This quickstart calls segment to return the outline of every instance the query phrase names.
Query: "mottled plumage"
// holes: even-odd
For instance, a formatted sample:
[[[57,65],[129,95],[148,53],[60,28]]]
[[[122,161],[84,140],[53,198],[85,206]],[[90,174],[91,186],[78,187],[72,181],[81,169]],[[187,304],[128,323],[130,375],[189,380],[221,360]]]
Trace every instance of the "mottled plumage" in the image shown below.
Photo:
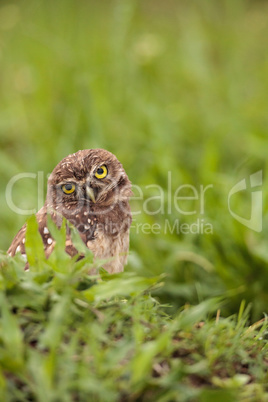
[[[131,215],[129,203],[129,198],[132,194],[130,182],[121,164],[113,154],[103,149],[81,150],[65,158],[55,167],[48,180],[47,193],[45,204],[36,215],[39,226],[39,231],[43,240],[46,255],[48,258],[54,247],[55,242],[47,227],[47,213],[51,215],[57,226],[61,227],[62,216],[72,223],[78,230],[83,241],[93,253],[96,259],[111,259],[103,266],[109,273],[122,272],[126,262],[129,245],[129,230],[131,223]],[[12,257],[18,252],[25,256],[25,239],[26,225],[24,225],[13,240],[8,252]],[[70,236],[67,236],[65,251],[72,256],[78,253],[73,245]]]

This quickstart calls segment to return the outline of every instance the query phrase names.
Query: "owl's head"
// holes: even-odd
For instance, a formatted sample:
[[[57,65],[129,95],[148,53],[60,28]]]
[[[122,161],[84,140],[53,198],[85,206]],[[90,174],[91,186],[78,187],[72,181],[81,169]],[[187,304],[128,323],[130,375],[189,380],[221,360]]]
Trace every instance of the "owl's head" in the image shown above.
[[[50,208],[63,211],[73,209],[81,208],[87,206],[88,210],[92,210],[110,208],[118,202],[125,202],[132,195],[130,182],[127,175],[124,170],[122,165],[112,153],[102,149],[91,149],[79,151],[64,158],[53,170],[48,180],[47,204]]]

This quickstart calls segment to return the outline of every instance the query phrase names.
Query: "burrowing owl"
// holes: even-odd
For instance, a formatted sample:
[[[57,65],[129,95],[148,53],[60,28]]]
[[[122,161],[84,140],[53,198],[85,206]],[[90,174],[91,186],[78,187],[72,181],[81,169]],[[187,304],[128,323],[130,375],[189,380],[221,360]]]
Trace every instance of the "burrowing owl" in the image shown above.
[[[43,240],[46,255],[48,258],[54,248],[55,242],[47,227],[47,214],[51,215],[56,224],[60,227],[63,216],[76,227],[83,241],[93,253],[95,258],[108,259],[104,266],[107,271],[111,273],[123,271],[126,262],[129,245],[129,229],[132,221],[129,203],[129,198],[132,194],[130,181],[121,164],[113,154],[103,149],[91,149],[79,151],[66,157],[55,167],[48,180],[47,197],[44,205],[36,215],[39,226],[39,231]],[[13,240],[8,252],[12,257],[18,252],[25,256],[25,239],[26,225],[24,225]],[[76,255],[77,251],[73,245],[70,236],[67,236],[65,251],[72,256]]]

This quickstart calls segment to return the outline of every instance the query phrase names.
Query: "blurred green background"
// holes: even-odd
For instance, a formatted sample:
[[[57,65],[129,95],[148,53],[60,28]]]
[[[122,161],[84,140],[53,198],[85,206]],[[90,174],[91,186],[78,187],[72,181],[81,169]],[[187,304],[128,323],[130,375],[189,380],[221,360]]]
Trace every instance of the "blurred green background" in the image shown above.
[[[154,184],[160,185],[165,192],[164,212],[155,214],[137,213],[131,233],[131,252],[128,269],[147,275],[166,273],[165,285],[157,297],[176,308],[186,302],[196,303],[214,295],[226,295],[226,301],[222,314],[236,313],[242,299],[252,303],[252,320],[260,318],[268,306],[268,259],[267,240],[268,234],[266,164],[268,144],[268,59],[267,42],[268,32],[268,1],[221,0],[173,1],[152,0],[148,1],[124,0],[118,1],[30,0],[28,1],[0,1],[0,121],[1,219],[0,248],[6,250],[15,234],[27,217],[17,214],[9,208],[6,198],[6,187],[15,174],[44,172],[45,177],[63,157],[80,149],[101,147],[112,151],[123,164],[133,184],[142,187],[144,200],[132,200],[133,211],[143,210],[145,200],[160,193],[153,187],[145,187]],[[258,233],[238,223],[228,211],[228,193],[235,184],[259,170],[263,173],[263,231]],[[212,185],[205,195],[204,215],[200,209],[200,200],[184,202],[180,207],[186,211],[197,210],[195,215],[180,215],[174,207],[168,214],[168,171],[172,174],[172,194],[182,184],[190,184],[196,187]],[[13,200],[21,209],[37,208],[43,200],[35,179],[23,179],[14,185]],[[213,234],[191,234],[164,233],[166,219],[172,224],[177,220],[191,224],[201,219],[213,226]],[[234,212],[246,218],[250,217],[250,192],[245,191],[233,196],[231,205]],[[160,234],[146,233],[136,225],[158,223],[161,227]],[[160,207],[158,199],[147,203],[148,208],[155,211]]]

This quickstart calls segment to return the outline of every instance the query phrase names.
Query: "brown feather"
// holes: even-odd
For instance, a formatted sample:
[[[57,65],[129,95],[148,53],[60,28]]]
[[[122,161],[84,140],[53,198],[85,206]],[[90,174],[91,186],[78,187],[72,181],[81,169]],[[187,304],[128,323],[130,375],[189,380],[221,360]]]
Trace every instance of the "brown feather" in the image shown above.
[[[132,220],[129,202],[129,198],[132,194],[130,182],[121,164],[114,155],[104,149],[90,149],[80,151],[65,158],[55,167],[48,180],[47,198],[44,207],[36,214],[39,227],[39,231],[42,237],[47,259],[53,250],[55,242],[47,228],[47,213],[51,215],[56,224],[60,227],[63,216],[76,227],[83,241],[98,259],[110,259],[103,267],[109,272],[119,272],[123,270],[126,262],[129,245],[129,230]],[[26,225],[24,225],[15,237],[8,251],[12,257],[19,251],[25,256],[25,239]],[[77,251],[73,245],[69,236],[67,236],[65,251],[71,256],[77,255]],[[98,179],[95,175],[96,170],[103,165],[107,166],[108,175],[102,179]],[[75,192],[71,194],[64,194],[61,187],[65,183],[75,183]],[[86,187],[92,188],[95,198],[95,203],[87,196]]]

